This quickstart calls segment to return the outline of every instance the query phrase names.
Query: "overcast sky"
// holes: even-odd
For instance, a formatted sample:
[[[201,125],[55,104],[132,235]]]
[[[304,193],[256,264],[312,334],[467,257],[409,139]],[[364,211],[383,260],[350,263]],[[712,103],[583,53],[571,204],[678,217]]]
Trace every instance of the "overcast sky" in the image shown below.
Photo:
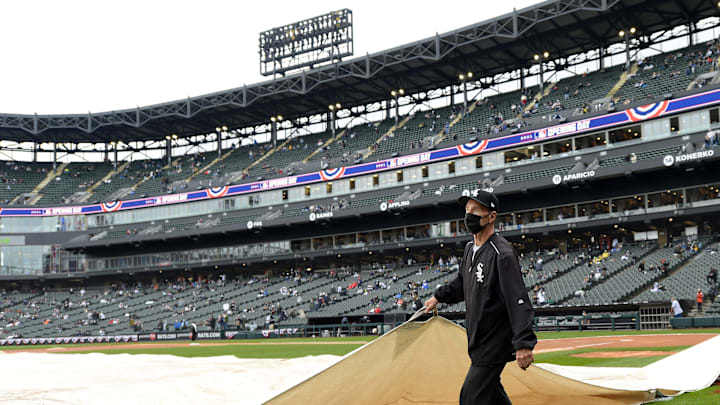
[[[353,10],[355,56],[372,53],[462,27],[532,5],[538,1],[527,0],[458,2],[349,0],[341,2],[321,0],[307,1],[186,1],[182,0],[104,1],[43,0],[0,2],[0,112],[29,114],[88,113],[131,108],[195,96],[254,83],[265,80],[259,73],[258,39],[259,32],[343,8]]]

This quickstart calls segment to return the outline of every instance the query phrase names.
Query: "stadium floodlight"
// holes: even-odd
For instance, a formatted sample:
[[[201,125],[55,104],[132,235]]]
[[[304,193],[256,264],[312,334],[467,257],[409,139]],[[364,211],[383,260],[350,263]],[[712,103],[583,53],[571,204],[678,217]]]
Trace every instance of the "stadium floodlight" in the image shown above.
[[[541,94],[543,92],[544,78],[543,79],[544,74],[544,69],[543,60],[545,60],[549,59],[550,55],[549,51],[544,51],[542,54],[542,59],[540,54],[537,54],[537,53],[533,55],[533,60],[539,63],[539,90]]]
[[[342,105],[338,102],[337,102],[333,104],[332,103],[328,105],[329,113],[328,119],[329,121],[329,125],[331,129],[332,136],[334,137],[336,132],[335,115],[342,107]]]
[[[348,9],[343,9],[262,32],[259,37],[260,73],[266,76],[277,74],[283,75],[287,72],[307,67],[313,68],[326,63],[334,63],[353,55],[353,22],[352,11]]]
[[[270,117],[271,124],[271,139],[273,143],[273,147],[277,147],[277,126],[282,120],[283,122],[283,116],[280,114],[275,115]]]
[[[630,40],[630,36],[634,35],[637,31],[636,27],[630,27],[625,29],[621,29],[618,33],[619,38],[624,38],[625,42],[626,54],[626,69],[630,69],[631,59],[630,49],[631,47]]]
[[[400,89],[394,89],[390,91],[390,95],[394,98],[395,104],[395,122],[396,126],[398,124],[399,110],[399,97],[404,95],[406,91],[402,88],[398,88]]]

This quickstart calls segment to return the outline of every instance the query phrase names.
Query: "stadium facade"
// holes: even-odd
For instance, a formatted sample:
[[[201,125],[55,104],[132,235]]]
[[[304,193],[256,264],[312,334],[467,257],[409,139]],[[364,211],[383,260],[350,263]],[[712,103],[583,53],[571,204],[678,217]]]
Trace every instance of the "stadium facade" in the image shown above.
[[[241,285],[246,306],[282,303],[284,310],[307,310],[306,322],[338,321],[343,316],[359,318],[365,314],[408,312],[397,300],[421,299],[452,275],[446,262],[461,251],[469,237],[455,201],[462,194],[485,188],[500,197],[499,231],[522,253],[527,287],[535,294],[540,286],[551,299],[541,313],[561,314],[588,311],[638,311],[642,305],[665,311],[671,294],[691,302],[696,288],[706,289],[705,274],[714,265],[720,200],[720,90],[717,4],[698,1],[552,1],[413,44],[239,89],[135,110],[79,116],[0,116],[0,132],[7,151],[29,153],[31,160],[3,162],[0,253],[0,280],[7,291],[19,289],[23,301],[44,296],[42,289],[101,289],[115,283],[158,285],[163,280],[251,279],[266,276],[263,289],[279,289],[290,271],[307,285],[305,301],[283,296],[256,295],[256,285]],[[342,270],[368,277],[375,291],[332,297],[332,305],[315,297],[331,295],[358,276],[321,283],[315,275]],[[196,302],[203,309],[196,314],[159,315],[151,303],[142,309],[151,322],[212,315],[220,301]],[[99,156],[98,162],[70,163],[57,154]],[[660,294],[647,294],[655,281],[665,285]],[[23,304],[9,296],[5,309]],[[462,313],[461,305],[443,309],[451,313]],[[655,272],[637,271],[640,262]],[[666,53],[651,49],[669,43]],[[250,317],[261,321],[267,309]],[[275,121],[283,121],[278,139]],[[392,279],[396,286],[378,289]],[[413,281],[421,291],[408,291]],[[137,159],[159,153],[156,159]],[[597,271],[601,278],[587,281]]]

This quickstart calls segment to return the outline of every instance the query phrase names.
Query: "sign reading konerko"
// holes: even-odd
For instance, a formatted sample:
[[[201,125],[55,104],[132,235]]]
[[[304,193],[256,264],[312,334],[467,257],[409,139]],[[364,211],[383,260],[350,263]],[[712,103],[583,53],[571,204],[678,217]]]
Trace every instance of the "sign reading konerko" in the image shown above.
[[[663,158],[663,162],[664,166],[668,167],[672,166],[677,163],[679,164],[681,163],[694,161],[706,159],[714,156],[714,150],[710,149],[710,150],[701,151],[692,153],[681,154],[677,155],[667,155]]]
[[[351,166],[328,169],[300,175],[200,190],[184,193],[122,201],[116,201],[82,206],[37,208],[0,208],[0,216],[49,216],[98,214],[156,206],[182,203],[264,191],[336,180],[390,170],[469,156],[491,151],[512,148],[553,138],[559,138],[585,132],[594,131],[655,118],[668,114],[674,114],[683,111],[720,104],[720,90],[713,90],[676,99],[663,101],[591,118],[491,139],[486,139],[441,149]]]

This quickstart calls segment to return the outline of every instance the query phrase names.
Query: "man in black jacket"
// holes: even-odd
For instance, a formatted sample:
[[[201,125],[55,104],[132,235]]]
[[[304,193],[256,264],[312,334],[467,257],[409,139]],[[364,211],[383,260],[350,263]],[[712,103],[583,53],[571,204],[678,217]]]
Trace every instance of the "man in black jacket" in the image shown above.
[[[465,300],[466,308],[465,326],[467,330],[469,355],[472,363],[460,393],[460,404],[511,404],[501,384],[500,375],[506,363],[515,359],[521,369],[526,370],[534,360],[532,352],[537,340],[532,328],[534,312],[523,281],[516,252],[507,240],[493,231],[499,204],[497,196],[485,191],[477,190],[458,199],[458,204],[465,208],[465,224],[474,239],[466,245],[464,255],[456,278],[449,283],[437,289],[433,296],[425,302],[426,312],[433,310],[439,302],[451,304]]]

